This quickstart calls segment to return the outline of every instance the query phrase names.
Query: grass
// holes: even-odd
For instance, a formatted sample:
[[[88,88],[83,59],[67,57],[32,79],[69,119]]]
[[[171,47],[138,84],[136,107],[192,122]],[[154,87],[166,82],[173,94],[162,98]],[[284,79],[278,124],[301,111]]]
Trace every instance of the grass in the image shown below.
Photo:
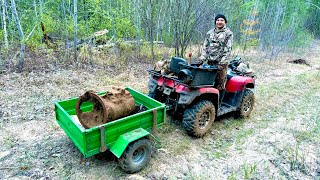
[[[286,151],[286,159],[289,161],[290,165],[290,170],[299,170],[306,173],[307,169],[305,162],[305,152],[299,148],[299,145],[294,146],[296,147],[287,147],[285,153]]]
[[[229,180],[246,179],[260,179],[256,177],[257,175],[257,165],[254,161],[253,163],[245,163],[242,165],[236,170],[231,172],[229,176],[226,178]]]
[[[306,144],[311,143],[319,143],[320,131],[320,118],[319,114],[320,110],[320,101],[315,96],[320,88],[320,84],[314,72],[309,73],[304,73],[292,78],[291,81],[287,81],[280,84],[273,84],[270,86],[265,86],[261,88],[263,93],[272,94],[277,94],[276,97],[268,96],[260,98],[265,104],[260,112],[261,114],[266,113],[269,118],[270,123],[281,117],[286,119],[287,126],[285,126],[284,132],[291,134],[294,136],[299,144],[304,143]],[[283,157],[282,161],[290,163],[290,171],[298,170],[306,175],[309,168],[305,161],[306,155],[304,151],[297,144],[294,148],[288,145],[284,152],[277,150]],[[282,166],[280,162],[278,166]],[[304,123],[302,125],[298,122]],[[286,171],[285,176],[288,175]],[[275,106],[271,105],[275,104]],[[286,143],[284,139],[284,143]]]
[[[17,140],[13,135],[9,134],[7,134],[4,138],[4,145],[10,148],[14,147],[16,144]]]
[[[296,179],[290,175],[291,171],[299,175],[304,175],[308,178],[312,179],[310,164],[306,160],[308,156],[308,146],[318,147],[320,138],[320,117],[319,74],[311,71],[298,75],[289,75],[290,71],[280,75],[288,76],[283,79],[257,84],[255,93],[257,102],[252,115],[251,119],[237,119],[227,117],[215,122],[210,133],[203,138],[198,139],[190,138],[184,131],[178,121],[166,123],[159,131],[157,135],[160,141],[158,148],[165,149],[155,154],[147,168],[138,174],[146,178],[154,178],[168,177],[173,179],[177,177],[176,173],[180,173],[184,179],[220,179],[211,177],[216,175],[222,179]],[[84,88],[98,88],[102,89],[115,84],[121,86],[131,81],[142,81],[133,85],[132,87],[139,86],[139,90],[145,90],[147,80],[137,77],[132,78],[131,74],[126,71],[123,76],[116,77],[117,72],[108,73],[104,71],[84,71],[79,73],[75,70],[70,71],[66,70],[44,74],[29,75],[22,80],[29,82],[32,77],[39,87],[39,92],[35,96],[33,89],[27,88],[27,84],[21,82],[22,86],[13,86],[13,91],[23,92],[24,98],[20,97],[18,104],[16,101],[18,93],[8,96],[3,93],[1,100],[18,108],[14,111],[8,110],[4,112],[16,113],[23,118],[5,116],[12,121],[8,123],[0,122],[2,132],[8,131],[11,126],[19,126],[22,118],[29,119],[31,113],[35,121],[29,121],[36,126],[38,121],[55,119],[51,100],[67,98],[80,95]],[[21,133],[16,132],[17,137],[4,136],[1,140],[4,150],[13,147],[23,159],[9,156],[8,161],[18,162],[17,166],[27,168],[31,173],[35,168],[46,169],[51,166],[55,167],[52,171],[46,170],[53,178],[61,179],[83,177],[83,179],[96,179],[108,177],[121,177],[125,179],[130,176],[122,172],[115,161],[99,161],[92,158],[84,160],[91,163],[88,167],[81,158],[81,154],[60,128],[59,126],[48,123],[48,128],[43,129],[47,131],[48,139],[37,138],[31,141],[41,141],[43,145],[38,147],[28,140],[20,141]],[[297,146],[289,146],[292,139],[273,143],[269,155],[264,150],[270,145],[268,141],[271,134],[264,134],[264,130],[289,134],[296,142]],[[251,159],[250,153],[260,153],[277,162],[271,165],[268,160],[262,163]],[[124,64],[130,64],[129,59],[116,59],[110,58],[107,64],[117,63],[117,60]],[[39,108],[39,112],[34,112],[34,103],[37,99],[43,103],[43,108]],[[20,75],[10,75],[11,78],[3,82],[15,82],[20,79]],[[270,126],[278,124],[279,119],[284,119],[284,127]],[[200,162],[202,166],[196,170],[188,167]],[[44,80],[36,78],[44,75],[48,75],[48,82]],[[39,154],[20,154],[25,151],[33,151]],[[188,168],[181,168],[181,162],[187,162]],[[99,56],[101,61],[107,61],[108,57]],[[51,157],[52,153],[62,155],[58,157]],[[151,63],[147,60],[150,56],[150,51],[144,62]],[[258,79],[267,79],[259,75]],[[52,82],[50,86],[45,86],[49,82]],[[15,174],[13,170],[8,174]],[[80,76],[72,79],[71,76]],[[14,146],[16,142],[20,146]],[[19,178],[18,174],[13,177]],[[4,88],[10,87],[6,84]],[[37,130],[35,135],[39,135]]]
[[[95,48],[88,45],[85,45],[80,48],[78,56],[78,61],[85,64],[96,65],[103,65],[114,66],[118,69],[120,69],[139,59],[143,59],[144,63],[153,63],[159,60],[167,59],[172,56],[173,56],[173,52],[172,48],[160,47],[154,44],[154,56],[155,58],[152,62],[152,56],[149,44],[144,43],[139,46],[135,44],[123,42],[117,42],[114,47],[107,48],[101,49]]]
[[[243,176],[244,179],[249,179],[254,178],[255,175],[257,170],[257,166],[254,162],[253,164],[245,164],[242,166],[243,172],[244,173]]]
[[[254,110],[254,114],[252,119],[251,126],[247,127],[247,122],[243,120],[223,120],[222,123],[221,131],[228,131],[227,135],[218,138],[214,140],[214,151],[207,154],[209,159],[221,158],[226,157],[229,149],[233,148],[231,144],[235,144],[234,148],[241,154],[243,152],[244,148],[243,144],[247,143],[249,137],[253,136],[262,129],[268,128],[270,124],[276,122],[279,118],[283,118],[287,124],[282,131],[290,134],[296,137],[297,143],[311,143],[319,144],[320,140],[320,99],[315,97],[320,88],[320,83],[318,80],[317,74],[313,72],[308,72],[290,78],[290,81],[285,81],[262,85],[258,87],[256,96],[258,97],[258,104]],[[294,171],[297,170],[307,175],[310,168],[306,163],[306,154],[299,145],[292,147],[288,145],[283,153],[278,147],[274,147],[275,149],[282,158],[278,164],[279,167],[283,172],[282,176],[288,178],[290,173],[286,172],[286,168],[279,166],[283,166],[281,162],[288,162],[290,171]],[[253,179],[257,173],[257,164],[244,164],[240,170],[232,172],[228,177],[228,179]],[[265,144],[265,140],[261,139],[262,140],[257,139],[258,142]],[[257,115],[263,118],[260,120],[256,119]],[[284,144],[289,143],[284,139],[282,140]],[[232,142],[225,140],[230,138]],[[300,118],[300,121],[296,121]],[[306,145],[300,145],[304,147]]]
[[[254,130],[252,129],[245,129],[241,131],[237,134],[235,141],[236,144],[243,144],[244,142],[247,138],[248,137],[254,133]]]

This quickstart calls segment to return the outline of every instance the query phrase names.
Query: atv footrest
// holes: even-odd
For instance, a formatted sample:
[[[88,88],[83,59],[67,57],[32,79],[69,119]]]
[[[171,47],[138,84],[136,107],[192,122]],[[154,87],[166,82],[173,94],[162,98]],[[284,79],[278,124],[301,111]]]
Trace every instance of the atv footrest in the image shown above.
[[[226,114],[230,112],[236,111],[237,109],[238,108],[225,103],[222,103],[220,107],[219,106],[218,115],[219,116]]]

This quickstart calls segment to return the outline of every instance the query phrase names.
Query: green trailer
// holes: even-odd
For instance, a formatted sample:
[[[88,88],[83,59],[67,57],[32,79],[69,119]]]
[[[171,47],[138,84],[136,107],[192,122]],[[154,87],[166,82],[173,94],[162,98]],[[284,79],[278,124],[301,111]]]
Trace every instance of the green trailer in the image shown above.
[[[76,105],[78,98],[73,98],[55,102],[55,107],[56,119],[58,123],[84,156],[85,157],[89,157],[109,150],[118,158],[120,166],[128,173],[132,173],[142,170],[149,161],[151,157],[151,148],[150,137],[153,130],[160,126],[165,122],[166,114],[166,110],[165,105],[127,86],[126,90],[128,90],[135,100],[137,105],[144,105],[147,110],[110,122],[89,129],[85,129],[76,119]],[[92,110],[92,103],[88,102],[82,104],[81,109],[84,113]],[[99,93],[100,96],[106,93]]]

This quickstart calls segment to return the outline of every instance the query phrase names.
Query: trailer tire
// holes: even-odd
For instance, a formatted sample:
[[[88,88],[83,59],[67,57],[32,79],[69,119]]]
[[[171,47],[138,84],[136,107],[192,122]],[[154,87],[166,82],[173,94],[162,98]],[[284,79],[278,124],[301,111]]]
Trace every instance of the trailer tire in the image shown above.
[[[245,89],[241,104],[240,105],[238,110],[236,111],[235,116],[241,118],[245,118],[249,117],[253,109],[254,104],[255,100],[255,97],[253,91],[249,89]]]
[[[130,143],[123,154],[122,155],[118,160],[119,160],[120,167],[126,172],[129,173],[133,173],[137,172],[141,170],[147,165],[150,160],[151,156],[151,146],[152,148],[150,141],[147,139],[140,139],[140,140]]]
[[[206,100],[202,100],[195,104],[189,108],[185,110],[182,123],[183,127],[189,135],[197,137],[203,137],[211,127],[213,122],[215,119],[215,107],[212,103],[212,102]]]

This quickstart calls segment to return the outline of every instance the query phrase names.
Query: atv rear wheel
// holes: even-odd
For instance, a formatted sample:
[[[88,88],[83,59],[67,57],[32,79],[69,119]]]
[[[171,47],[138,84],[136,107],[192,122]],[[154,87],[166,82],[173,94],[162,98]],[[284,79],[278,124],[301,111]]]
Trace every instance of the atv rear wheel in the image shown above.
[[[192,106],[192,107],[185,110],[182,123],[183,127],[189,135],[197,137],[203,137],[209,129],[210,129],[215,118],[215,107],[210,101],[204,100],[203,100]]]
[[[236,116],[241,118],[245,118],[249,117],[253,109],[254,104],[255,100],[255,97],[253,91],[249,89],[245,89],[241,104],[237,112],[236,111]]]
[[[140,139],[140,140],[130,143],[123,154],[122,155],[118,160],[120,165],[122,169],[128,173],[134,173],[139,171],[145,167],[148,163],[151,157],[151,144],[149,140],[147,139]]]

